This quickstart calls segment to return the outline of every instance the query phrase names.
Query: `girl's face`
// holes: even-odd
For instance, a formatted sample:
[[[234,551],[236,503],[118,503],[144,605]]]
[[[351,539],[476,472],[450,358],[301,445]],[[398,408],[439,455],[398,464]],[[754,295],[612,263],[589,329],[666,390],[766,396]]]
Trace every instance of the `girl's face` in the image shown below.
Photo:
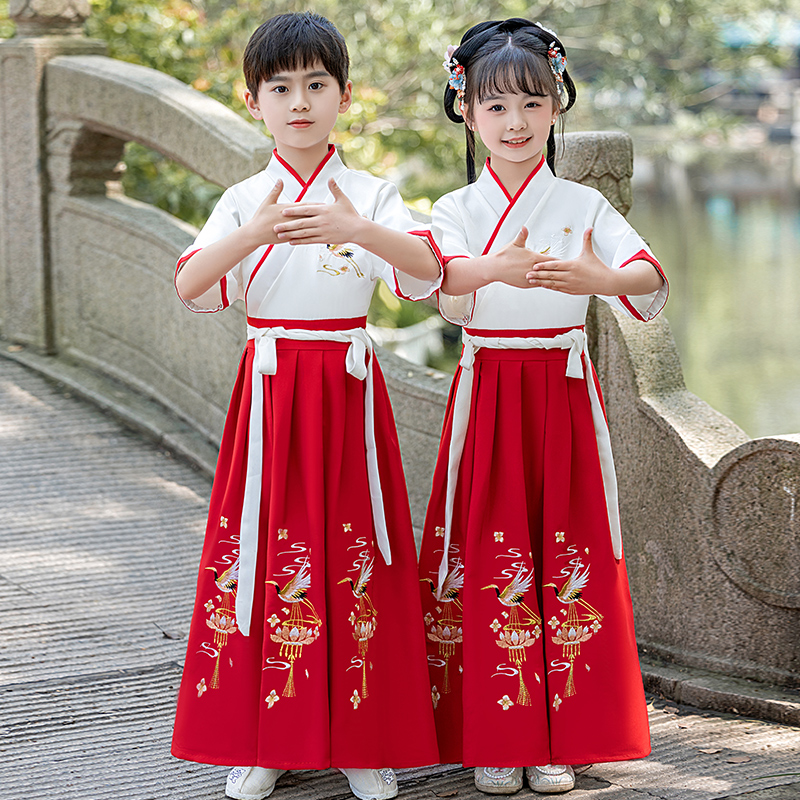
[[[468,115],[467,121],[479,135],[484,144],[490,152],[493,169],[510,169],[528,174],[539,161],[547,140],[551,126],[555,121],[558,111],[552,97],[519,93],[498,93],[487,97],[481,102],[476,102]]]

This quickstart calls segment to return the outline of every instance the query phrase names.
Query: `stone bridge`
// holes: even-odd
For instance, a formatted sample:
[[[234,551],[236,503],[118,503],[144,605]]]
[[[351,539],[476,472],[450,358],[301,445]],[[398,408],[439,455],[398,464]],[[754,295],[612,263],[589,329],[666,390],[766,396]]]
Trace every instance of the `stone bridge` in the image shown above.
[[[169,76],[105,57],[103,43],[83,38],[79,26],[89,12],[87,0],[12,0],[9,11],[17,24],[17,36],[0,42],[0,332],[3,354],[59,380],[210,472],[244,335],[242,309],[206,317],[182,310],[172,290],[173,262],[195,234],[189,226],[161,211],[124,196],[116,179],[125,142],[138,141],[224,187],[263,169],[272,148],[269,140],[229,110]],[[599,303],[589,318],[593,355],[605,393],[619,478],[622,522],[644,672],[648,686],[687,702],[726,709],[732,704],[725,691],[709,689],[696,669],[720,673],[735,681],[759,681],[791,690],[800,687],[800,534],[796,504],[800,487],[800,435],[753,439],[685,388],[679,358],[666,319],[643,325],[619,317]],[[398,422],[415,521],[421,525],[448,386],[448,377],[381,352]],[[568,134],[559,174],[598,187],[624,214],[631,204],[632,145],[625,134]],[[771,705],[775,719],[800,720],[800,707],[784,699]]]

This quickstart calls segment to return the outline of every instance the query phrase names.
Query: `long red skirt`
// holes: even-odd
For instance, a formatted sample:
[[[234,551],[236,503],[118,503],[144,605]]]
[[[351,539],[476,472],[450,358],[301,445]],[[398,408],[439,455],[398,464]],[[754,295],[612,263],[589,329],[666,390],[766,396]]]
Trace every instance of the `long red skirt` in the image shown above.
[[[179,695],[172,750],[177,757],[211,764],[293,768],[416,766],[438,762],[410,513],[393,417],[382,374],[375,363],[375,423],[380,471],[393,563],[387,568],[375,542],[365,456],[364,383],[345,373],[346,343],[278,340],[278,374],[264,377],[264,449],[260,539],[250,636],[244,637],[236,625],[235,596],[240,517],[245,479],[254,343],[248,341],[233,393],[218,460],[185,667]]]
[[[613,556],[590,401],[585,380],[565,377],[567,351],[481,349],[476,354],[471,413],[458,479],[447,578],[437,601],[435,592],[443,549],[446,468],[452,423],[452,388],[424,531],[420,571],[428,644],[428,659],[441,761],[462,763],[466,766],[517,766],[588,763],[641,758],[650,752],[649,730],[635,640],[631,602],[624,562]]]

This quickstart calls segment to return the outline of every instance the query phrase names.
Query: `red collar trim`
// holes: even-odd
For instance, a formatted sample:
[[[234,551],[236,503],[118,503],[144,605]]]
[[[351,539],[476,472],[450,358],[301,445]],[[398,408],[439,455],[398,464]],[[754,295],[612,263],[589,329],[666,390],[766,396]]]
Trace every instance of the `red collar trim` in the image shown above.
[[[277,150],[273,150],[273,155],[300,184],[303,190],[303,194],[311,185],[327,163],[331,159],[335,152],[335,146],[329,142],[328,151],[326,155],[319,164],[307,182],[303,180],[294,168],[284,159],[280,155]],[[302,199],[302,195],[298,199]]]
[[[522,185],[513,198],[494,171],[491,166],[490,155],[486,160],[486,166],[489,172],[508,199],[513,204],[528,185],[528,184],[541,168],[545,162],[545,157],[543,153],[541,158],[530,174],[525,180]]]
[[[512,198],[505,187],[491,168],[490,160],[488,156],[486,165],[490,173],[509,200],[509,204],[502,215],[483,251],[482,255],[486,255],[491,247],[506,218],[533,178],[540,170],[545,162],[545,158],[543,154],[541,159],[537,165],[523,183]]]

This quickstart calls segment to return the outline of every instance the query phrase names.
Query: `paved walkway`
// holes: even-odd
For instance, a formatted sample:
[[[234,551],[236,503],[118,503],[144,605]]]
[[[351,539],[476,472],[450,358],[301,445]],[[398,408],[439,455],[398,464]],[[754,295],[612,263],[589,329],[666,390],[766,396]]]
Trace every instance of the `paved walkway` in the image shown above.
[[[226,769],[178,761],[169,755],[169,739],[202,538],[209,481],[182,462],[119,426],[115,421],[18,364],[0,357],[0,765],[1,800],[118,800],[222,800]],[[736,796],[756,800],[800,800],[800,730],[728,715],[700,711],[652,698],[650,715],[654,754],[639,762],[597,765],[581,776],[570,798],[600,800],[706,800]],[[469,772],[453,766],[401,772],[401,798],[485,798],[474,790]],[[274,798],[351,798],[345,779],[335,771],[290,773],[280,780]]]

